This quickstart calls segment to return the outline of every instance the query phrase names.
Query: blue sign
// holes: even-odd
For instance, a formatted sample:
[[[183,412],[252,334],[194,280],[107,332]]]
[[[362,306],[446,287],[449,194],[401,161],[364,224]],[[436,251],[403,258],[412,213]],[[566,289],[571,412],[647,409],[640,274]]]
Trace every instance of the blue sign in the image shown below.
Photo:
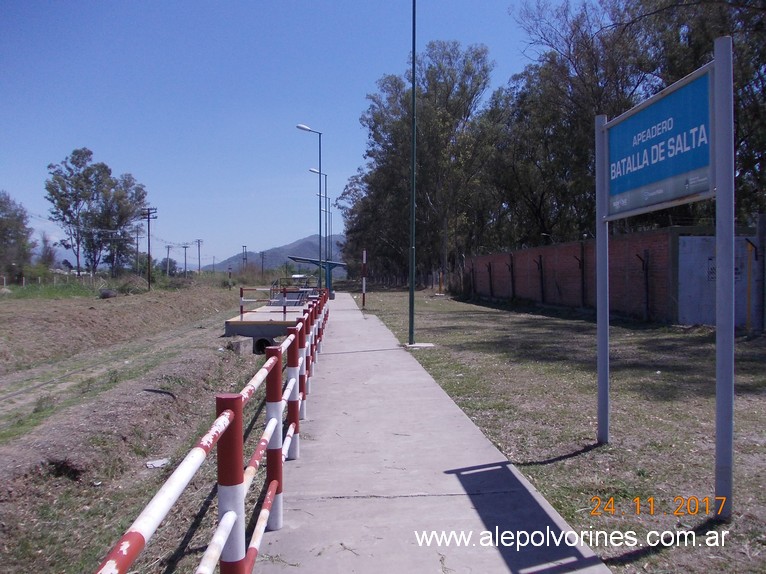
[[[671,203],[681,203],[683,198],[689,197],[688,201],[709,196],[712,192],[710,169],[712,131],[710,117],[710,92],[711,74],[705,73],[690,81],[680,82],[667,91],[649,100],[642,105],[607,124],[609,167],[608,171],[609,215],[628,212],[643,212],[661,208]]]

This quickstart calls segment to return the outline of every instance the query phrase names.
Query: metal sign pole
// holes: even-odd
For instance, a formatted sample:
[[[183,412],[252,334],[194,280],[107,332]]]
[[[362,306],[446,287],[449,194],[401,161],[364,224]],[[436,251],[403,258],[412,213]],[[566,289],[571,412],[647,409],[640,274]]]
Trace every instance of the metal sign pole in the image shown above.
[[[609,443],[609,416],[610,408],[609,389],[610,385],[609,376],[609,277],[608,234],[609,224],[606,218],[608,212],[607,167],[607,133],[605,127],[607,120],[606,115],[598,115],[595,122],[596,140],[596,202],[597,294],[597,360],[598,382],[598,420],[597,439],[600,444]]]
[[[732,37],[722,37],[715,40],[714,97],[714,178],[716,189],[716,437],[715,494],[718,501],[724,503],[718,518],[729,520],[732,514],[733,465],[734,347],[734,320],[735,316],[734,289],[734,144]]]

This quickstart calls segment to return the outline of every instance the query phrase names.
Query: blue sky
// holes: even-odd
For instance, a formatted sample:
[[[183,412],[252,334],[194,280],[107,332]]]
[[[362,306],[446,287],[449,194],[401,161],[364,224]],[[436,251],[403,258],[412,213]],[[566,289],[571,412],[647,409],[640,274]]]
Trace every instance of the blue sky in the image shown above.
[[[128,172],[147,187],[150,205],[157,208],[158,219],[152,222],[152,249],[154,257],[165,257],[165,244],[178,245],[201,238],[203,266],[239,253],[245,244],[250,252],[281,245],[318,232],[318,176],[308,171],[318,167],[318,136],[295,128],[301,122],[322,133],[322,171],[327,174],[330,198],[335,198],[364,161],[367,134],[358,121],[383,74],[405,74],[412,45],[410,0],[253,0],[248,2],[158,1],[80,1],[0,0],[0,187],[28,210],[31,226],[58,239],[62,232],[46,219],[49,207],[44,190],[48,164],[60,162],[76,148],[87,147],[117,175]],[[495,65],[492,87],[500,87],[529,63],[526,38],[514,18],[520,3],[512,0],[418,0],[417,5],[417,48],[420,53],[430,40],[458,40],[462,45],[485,44]],[[333,232],[343,231],[339,213],[333,219]],[[173,247],[171,257],[182,261],[184,249]]]

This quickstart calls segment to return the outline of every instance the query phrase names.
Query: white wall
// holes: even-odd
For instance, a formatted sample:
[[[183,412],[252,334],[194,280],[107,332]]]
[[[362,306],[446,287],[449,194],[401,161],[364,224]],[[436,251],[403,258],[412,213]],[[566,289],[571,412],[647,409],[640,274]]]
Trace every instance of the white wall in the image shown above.
[[[715,262],[715,237],[681,236],[679,239],[678,318],[680,324],[698,324],[715,325],[715,318],[716,267]],[[748,252],[748,243],[744,237],[736,237],[735,244],[735,318],[737,327],[745,327],[747,320],[747,299],[748,275],[751,289],[750,296],[750,324],[752,329],[759,330],[763,329],[764,279],[764,253],[759,249],[757,262],[755,258],[755,250]],[[757,246],[757,237],[748,237],[751,242]],[[750,273],[748,274],[748,258],[750,262]]]

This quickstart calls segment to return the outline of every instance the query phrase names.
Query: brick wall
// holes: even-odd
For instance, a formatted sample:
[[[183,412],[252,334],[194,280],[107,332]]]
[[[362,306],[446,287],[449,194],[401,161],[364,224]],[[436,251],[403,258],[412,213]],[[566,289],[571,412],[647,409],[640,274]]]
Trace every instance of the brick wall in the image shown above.
[[[500,299],[520,298],[555,305],[596,308],[596,248],[594,239],[587,241],[566,243],[496,254],[473,257],[469,265],[474,283],[474,292],[481,297]],[[610,273],[610,309],[617,313],[645,319],[648,310],[648,319],[659,322],[675,322],[677,313],[676,293],[677,259],[677,227],[649,232],[610,236],[609,245]],[[647,289],[644,267],[648,276],[648,309],[646,304]]]

